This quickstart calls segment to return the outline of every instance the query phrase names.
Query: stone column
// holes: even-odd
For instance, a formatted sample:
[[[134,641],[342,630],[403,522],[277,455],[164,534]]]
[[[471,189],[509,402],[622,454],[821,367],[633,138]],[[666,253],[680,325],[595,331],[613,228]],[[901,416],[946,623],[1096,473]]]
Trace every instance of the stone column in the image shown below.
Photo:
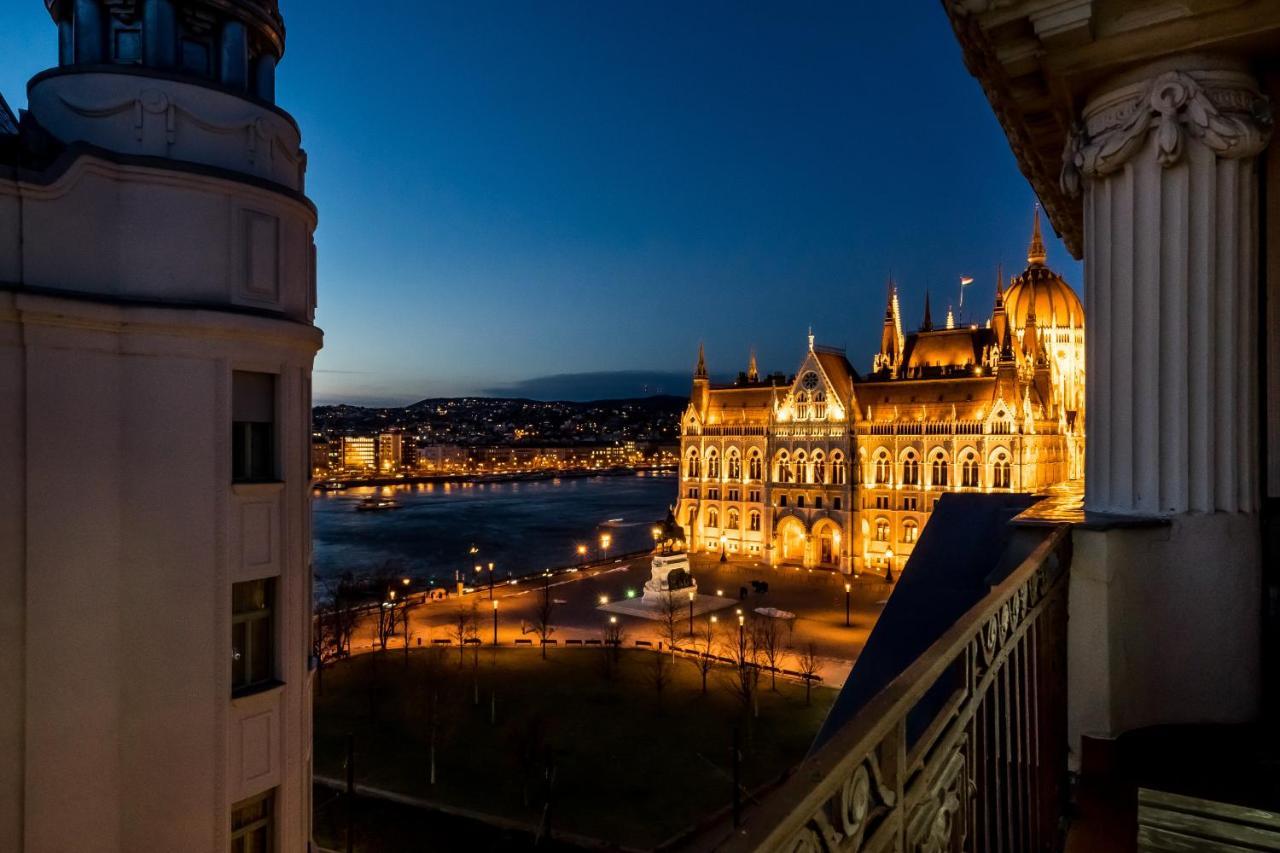
[[[1110,737],[1145,725],[1253,720],[1259,699],[1261,558],[1258,517],[1258,200],[1256,158],[1268,143],[1271,115],[1254,79],[1230,59],[1182,54],[1114,78],[1089,99],[1064,161],[1063,186],[1069,192],[1083,192],[1086,311],[1086,510],[1096,514],[1075,530],[1071,573],[1068,670],[1069,724],[1073,746],[1083,734]]]
[[[1168,515],[1187,512],[1254,512],[1257,506],[1257,364],[1256,331],[1257,179],[1254,160],[1268,140],[1271,117],[1254,79],[1233,62],[1204,56],[1181,56],[1122,75],[1091,98],[1083,111],[1082,126],[1067,155],[1062,181],[1069,192],[1084,191],[1086,312],[1088,317],[1086,507],[1090,511],[1144,515]]]

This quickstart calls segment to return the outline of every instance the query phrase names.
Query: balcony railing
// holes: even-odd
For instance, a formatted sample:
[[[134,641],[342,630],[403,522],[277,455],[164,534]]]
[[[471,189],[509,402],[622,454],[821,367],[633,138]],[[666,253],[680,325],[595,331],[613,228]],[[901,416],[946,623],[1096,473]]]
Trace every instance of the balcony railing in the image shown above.
[[[733,853],[749,851],[842,851],[1002,851],[1048,851],[1058,849],[1066,771],[1066,577],[1070,559],[1069,527],[1057,527],[1008,578],[988,593],[798,768],[795,774],[747,814],[744,825],[717,849]]]

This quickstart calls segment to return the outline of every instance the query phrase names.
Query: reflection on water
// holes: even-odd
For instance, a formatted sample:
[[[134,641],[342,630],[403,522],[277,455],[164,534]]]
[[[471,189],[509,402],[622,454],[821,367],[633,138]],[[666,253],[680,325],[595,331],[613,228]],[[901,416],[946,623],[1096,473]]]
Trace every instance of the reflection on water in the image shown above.
[[[360,574],[393,559],[411,576],[451,581],[460,569],[474,579],[473,564],[493,561],[498,578],[576,562],[578,545],[588,545],[590,557],[597,555],[602,531],[611,537],[610,554],[636,550],[651,546],[650,525],[664,517],[675,496],[676,484],[673,476],[613,476],[505,483],[441,483],[352,488],[339,492],[315,493],[313,500],[314,570],[320,579],[350,571]],[[376,493],[393,497],[400,508],[385,511],[357,512],[360,500]],[[468,552],[473,545],[480,550],[474,557]]]

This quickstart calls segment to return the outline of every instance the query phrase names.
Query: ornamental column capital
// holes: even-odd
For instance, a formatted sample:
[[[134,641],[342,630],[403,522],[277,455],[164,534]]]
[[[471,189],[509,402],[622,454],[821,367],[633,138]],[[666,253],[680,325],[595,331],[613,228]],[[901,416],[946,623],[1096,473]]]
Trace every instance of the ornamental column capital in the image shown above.
[[[1235,64],[1202,56],[1184,56],[1149,65],[1116,78],[1111,85],[1090,98],[1067,142],[1060,181],[1064,191],[1073,196],[1080,194],[1082,178],[1099,178],[1118,171],[1145,147],[1150,136],[1155,136],[1155,155],[1162,168],[1179,163],[1189,141],[1203,145],[1220,158],[1235,159],[1252,157],[1263,151],[1269,140],[1273,122],[1270,104],[1251,75]]]

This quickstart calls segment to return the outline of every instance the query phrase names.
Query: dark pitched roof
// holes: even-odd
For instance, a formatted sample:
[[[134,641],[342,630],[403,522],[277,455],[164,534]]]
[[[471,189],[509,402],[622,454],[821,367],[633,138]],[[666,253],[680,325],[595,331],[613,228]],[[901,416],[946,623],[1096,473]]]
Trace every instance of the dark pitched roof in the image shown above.
[[[1038,500],[1027,494],[948,493],[941,497],[880,616],[815,741],[813,749],[818,748],[909,665],[1026,557],[1047,534],[1047,530],[1013,526],[1008,522]],[[909,737],[929,722],[937,708],[927,695],[908,719]]]
[[[2,94],[0,94],[0,134],[16,134],[18,131],[18,125],[16,117],[5,100]]]

